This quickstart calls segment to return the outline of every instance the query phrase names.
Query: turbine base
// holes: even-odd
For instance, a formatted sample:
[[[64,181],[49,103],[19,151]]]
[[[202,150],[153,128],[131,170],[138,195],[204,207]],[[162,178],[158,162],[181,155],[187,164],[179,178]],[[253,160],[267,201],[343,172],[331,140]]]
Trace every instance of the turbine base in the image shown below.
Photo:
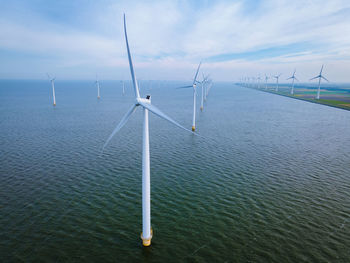
[[[54,103],[53,106],[56,106],[56,103]]]
[[[151,234],[149,238],[144,238],[143,235],[142,231],[141,233],[141,237],[143,246],[147,247],[151,245],[151,240],[153,236],[153,230],[151,227]]]
[[[201,105],[200,110],[203,111],[203,107]]]
[[[195,126],[192,126],[192,130],[194,133],[195,129]]]

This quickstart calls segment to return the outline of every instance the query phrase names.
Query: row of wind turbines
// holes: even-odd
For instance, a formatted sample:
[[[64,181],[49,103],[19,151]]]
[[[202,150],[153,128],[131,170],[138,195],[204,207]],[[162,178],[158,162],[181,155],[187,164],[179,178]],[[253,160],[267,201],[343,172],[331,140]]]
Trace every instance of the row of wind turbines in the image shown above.
[[[248,87],[257,87],[259,90],[261,87],[261,80],[262,80],[260,76],[256,77],[245,77],[240,79],[241,86],[242,85]],[[320,72],[318,75],[310,79],[309,81],[316,79],[318,79],[318,86],[317,93],[315,98],[318,100],[320,99],[320,93],[321,79],[325,79],[328,83],[330,81],[323,75],[322,74],[324,65],[322,65]],[[296,68],[292,74],[293,75],[286,79],[287,80],[292,80],[290,94],[294,96],[294,87],[295,81],[300,81],[296,78],[295,74],[296,72]],[[274,75],[271,77],[276,79],[276,82],[275,91],[278,92],[279,86],[279,79],[282,74],[277,74],[279,75]],[[268,85],[268,81],[270,78],[269,76],[265,74],[265,90],[267,90]]]
[[[192,127],[192,131],[195,131],[196,123],[196,107],[197,101],[196,103],[197,93],[197,84],[201,84],[201,103],[200,110],[203,111],[204,107],[204,103],[207,99],[207,97],[212,86],[212,81],[213,80],[209,79],[209,75],[204,76],[204,72],[202,75],[203,76],[202,81],[197,80],[197,79],[201,64],[201,62],[200,62],[197,68],[196,74],[195,74],[192,85],[182,86],[183,87],[178,87],[178,89],[187,88],[193,88],[193,112]],[[51,78],[49,74],[47,73],[48,78],[51,83],[53,96],[53,106],[56,106],[56,101],[55,88],[54,83],[56,78]],[[96,74],[96,81],[93,83],[96,85],[97,91],[97,99],[101,99],[100,92],[100,83]],[[125,93],[125,84],[123,80],[122,82],[122,94],[124,97]],[[139,86],[138,80],[134,80],[137,82],[138,86]]]
[[[196,106],[197,88],[197,84],[201,84],[201,103],[200,110],[203,111],[204,107],[204,102],[205,100],[206,102],[209,91],[212,86],[212,82],[210,78],[209,80],[209,75],[205,76],[203,72],[203,77],[202,81],[198,81],[197,78],[199,70],[200,70],[201,62],[200,62],[197,68],[197,70],[194,77],[192,85],[190,85],[179,87],[179,89],[186,88],[193,88],[193,111],[192,126],[192,130],[194,133],[196,125]]]
[[[201,63],[198,65],[192,84],[178,88],[193,88],[193,111],[192,128],[191,130],[184,127],[161,111],[151,103],[151,95],[146,95],[145,97],[141,97],[138,83],[134,69],[128,39],[126,25],[125,13],[123,18],[124,28],[124,33],[132,84],[135,98],[134,102],[119,123],[112,132],[102,147],[102,152],[116,133],[120,131],[128,121],[132,115],[139,107],[143,109],[143,124],[142,159],[142,227],[141,238],[144,246],[150,246],[153,235],[153,231],[151,227],[151,198],[150,165],[149,131],[149,112],[154,114],[180,128],[197,136],[201,136],[195,133],[196,121],[196,108],[197,84],[201,84],[201,104],[200,108],[202,112],[204,108],[204,100],[205,102],[212,86],[212,81],[207,74],[207,76],[203,75],[202,81],[197,80],[198,74],[200,70]],[[49,74],[46,74],[51,82],[53,95],[53,105],[56,106],[56,102],[54,84],[55,78],[51,78]],[[95,83],[97,90],[97,98],[100,99],[100,83],[96,75]],[[125,85],[122,81],[123,95],[125,94]]]
[[[56,100],[55,87],[54,85],[56,77],[52,78],[51,78],[49,74],[47,72],[47,76],[50,82],[51,82],[53,99],[53,106],[56,106]],[[100,93],[100,83],[96,74],[96,81],[93,83],[96,85],[97,91],[97,99],[99,99],[101,98]],[[125,84],[123,80],[122,82],[122,94],[124,97],[125,93]]]

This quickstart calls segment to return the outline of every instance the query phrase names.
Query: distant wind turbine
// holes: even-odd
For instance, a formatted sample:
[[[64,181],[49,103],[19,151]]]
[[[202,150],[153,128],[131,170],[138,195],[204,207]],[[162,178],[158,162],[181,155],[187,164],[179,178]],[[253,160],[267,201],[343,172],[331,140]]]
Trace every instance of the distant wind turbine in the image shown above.
[[[203,111],[204,101],[204,87],[206,84],[207,80],[209,76],[206,76],[205,78],[204,74],[202,74],[203,78],[203,80],[201,82],[197,81],[197,82],[201,84],[201,105],[200,110]]]
[[[322,78],[328,82],[329,82],[328,79],[325,78],[322,74],[323,69],[324,65],[322,65],[319,75],[315,77],[310,79],[311,80],[319,78],[318,87],[316,99],[320,99],[320,86],[321,80]]]
[[[49,74],[47,72],[47,76],[50,81],[51,81],[53,96],[53,106],[56,106],[55,91],[54,82],[56,77],[52,78],[51,78]]]
[[[204,101],[208,100],[207,99],[207,95],[208,97],[209,90],[212,84],[212,80],[211,79],[207,79],[205,87],[205,94]]]
[[[128,56],[129,64],[133,87],[135,95],[135,102],[114,130],[107,140],[103,147],[103,150],[105,148],[115,134],[126,124],[130,117],[135,111],[138,106],[141,106],[143,109],[143,133],[142,168],[142,230],[141,237],[144,246],[150,246],[153,233],[151,226],[151,219],[150,196],[150,163],[149,140],[149,122],[148,115],[149,111],[162,118],[187,131],[196,134],[185,128],[169,117],[163,113],[157,108],[151,104],[151,100],[150,95],[147,95],[146,98],[141,98],[136,77],[135,74],[129,47],[127,35],[125,17],[124,13],[124,30],[126,45]]]
[[[276,85],[277,83],[276,90],[274,91],[278,92],[279,84],[279,78],[281,75],[280,73],[279,75],[275,75],[274,78],[276,78]]]
[[[97,98],[100,99],[100,86],[97,75],[96,73],[96,79],[95,83],[97,87]]]
[[[258,89],[260,89],[260,83],[261,79],[260,74],[257,79],[258,81]]]
[[[267,82],[269,78],[265,73],[265,90],[267,90]]]
[[[196,113],[196,89],[197,77],[201,64],[201,62],[200,62],[197,69],[196,73],[194,77],[192,85],[191,85],[180,87],[178,88],[193,88],[193,118],[192,127],[192,131],[195,131],[195,127]]]
[[[206,98],[208,96],[209,92],[212,87],[212,81],[210,78],[207,89],[206,90]]]
[[[125,85],[123,80],[122,82],[122,91],[123,97],[125,94]]]
[[[292,80],[292,84],[291,95],[295,94],[294,93],[294,84],[295,80],[299,81],[298,80],[295,76],[296,69],[295,68],[293,75],[285,80],[293,79]]]

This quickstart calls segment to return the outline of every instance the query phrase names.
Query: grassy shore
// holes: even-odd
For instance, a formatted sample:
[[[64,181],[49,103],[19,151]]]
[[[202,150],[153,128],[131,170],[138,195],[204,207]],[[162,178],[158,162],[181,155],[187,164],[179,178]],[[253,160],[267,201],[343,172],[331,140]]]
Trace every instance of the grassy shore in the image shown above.
[[[339,99],[322,99],[322,94],[320,99],[318,100],[314,98],[308,98],[303,96],[307,94],[305,93],[299,93],[292,95],[290,93],[284,92],[275,92],[277,91],[271,89],[271,87],[267,89],[263,88],[258,89],[258,88],[253,87],[249,87],[249,88],[261,91],[283,96],[301,100],[324,105],[328,106],[342,109],[350,111],[350,103],[345,101],[341,100],[341,95],[343,94],[339,93],[340,97]]]

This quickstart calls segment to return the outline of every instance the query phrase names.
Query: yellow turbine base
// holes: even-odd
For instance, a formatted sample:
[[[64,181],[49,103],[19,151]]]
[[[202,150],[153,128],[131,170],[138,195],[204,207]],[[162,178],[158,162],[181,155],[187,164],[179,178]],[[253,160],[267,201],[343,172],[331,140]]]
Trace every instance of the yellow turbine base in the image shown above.
[[[195,129],[195,126],[192,126],[192,130],[194,133]]]
[[[97,98],[100,99],[99,95]]]
[[[142,231],[141,233],[141,237],[143,245],[143,246],[147,247],[151,245],[151,240],[153,236],[153,230],[151,227],[151,236],[148,238],[147,239],[143,237]]]
[[[203,107],[200,107],[200,110],[203,111]]]
[[[54,106],[56,106],[55,102],[53,105]]]

